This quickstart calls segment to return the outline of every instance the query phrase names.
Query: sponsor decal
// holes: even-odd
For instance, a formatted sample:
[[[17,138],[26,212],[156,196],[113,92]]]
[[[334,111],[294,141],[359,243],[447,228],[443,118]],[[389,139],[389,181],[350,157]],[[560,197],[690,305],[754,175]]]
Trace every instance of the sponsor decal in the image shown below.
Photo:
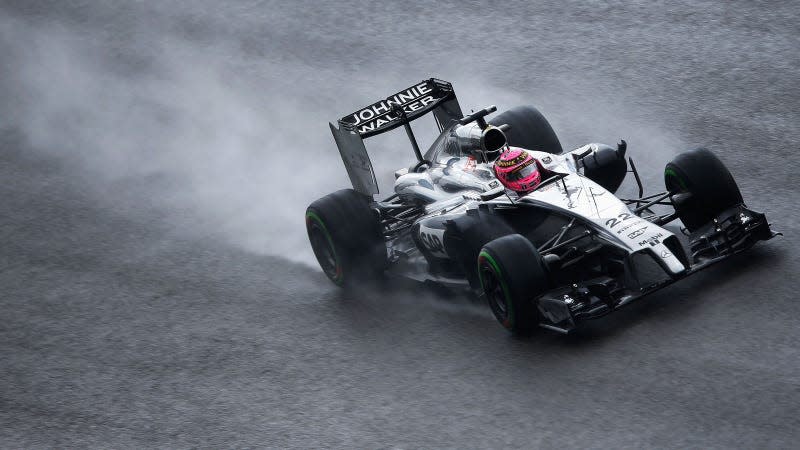
[[[645,222],[645,221],[641,220],[637,220],[637,221],[629,223],[623,226],[617,230],[617,234],[621,234],[625,231],[633,227],[638,226]]]
[[[552,162],[552,158],[549,156],[547,156],[543,158],[542,161],[544,164],[550,164]]]
[[[489,181],[488,185],[490,189],[493,189],[498,187],[499,185],[499,181],[495,180],[494,180],[490,182]]]
[[[495,162],[498,167],[505,168],[512,167],[519,164],[525,162],[529,155],[526,151],[522,151],[512,159],[503,159],[502,157]],[[504,157],[511,154],[509,150],[508,153],[503,154]],[[528,164],[533,161],[529,160]]]
[[[653,246],[657,245],[660,243],[660,239],[661,237],[662,239],[663,235],[664,234],[660,233],[657,234],[649,237],[643,240],[638,242],[639,247],[644,247],[648,245]]]
[[[555,186],[562,194],[566,196],[567,203],[566,208],[573,209],[580,206],[577,202],[584,188],[580,186],[568,185],[566,187],[560,182],[550,183],[549,187],[550,186]]]
[[[475,157],[469,156],[467,160],[466,164],[463,170],[466,172],[470,173],[475,171],[477,165]]]
[[[593,197],[601,196],[605,194],[606,191],[605,190],[601,190],[597,192],[595,192],[595,188],[590,187],[590,192]]]
[[[443,246],[441,241],[439,237],[433,234],[421,232],[420,237],[423,243],[427,249],[433,252],[438,252],[443,251]]]
[[[627,236],[629,239],[633,239],[640,236],[646,231],[647,227],[646,226],[641,228],[640,228],[628,234]]]
[[[665,259],[673,255],[669,252],[670,251],[665,250],[663,251],[662,251],[660,256]]]
[[[555,185],[562,194],[569,196],[576,194],[580,195],[583,190],[583,186],[567,185],[566,190],[562,182],[557,182],[549,184],[551,185]]]
[[[395,106],[401,107],[408,116],[418,111],[424,110],[430,105],[447,96],[448,92],[435,89],[432,83],[425,81],[375,103],[351,114],[341,119],[341,121],[355,127],[360,135],[362,134],[379,131],[400,119],[398,115],[392,111]]]
[[[447,255],[443,246],[444,230],[435,229],[423,226],[420,226],[419,237],[422,244],[429,252],[436,256],[446,257]]]

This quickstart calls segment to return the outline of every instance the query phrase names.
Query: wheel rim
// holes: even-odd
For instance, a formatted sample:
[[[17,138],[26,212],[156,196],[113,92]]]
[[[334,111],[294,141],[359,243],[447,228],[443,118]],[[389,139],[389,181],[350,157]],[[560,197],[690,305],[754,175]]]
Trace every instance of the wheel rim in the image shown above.
[[[307,213],[307,223],[308,233],[313,252],[324,273],[336,284],[341,284],[343,280],[342,268],[331,238],[324,225],[316,214]]]
[[[501,315],[505,319],[507,318],[508,310],[505,297],[505,293],[502,286],[493,270],[485,265],[482,269],[482,274],[481,278],[485,295],[486,295],[492,309]]]
[[[514,325],[514,313],[512,306],[509,302],[509,293],[507,284],[502,278],[499,267],[492,256],[488,252],[482,251],[479,255],[478,265],[480,282],[490,307],[498,320],[505,328],[512,329]]]

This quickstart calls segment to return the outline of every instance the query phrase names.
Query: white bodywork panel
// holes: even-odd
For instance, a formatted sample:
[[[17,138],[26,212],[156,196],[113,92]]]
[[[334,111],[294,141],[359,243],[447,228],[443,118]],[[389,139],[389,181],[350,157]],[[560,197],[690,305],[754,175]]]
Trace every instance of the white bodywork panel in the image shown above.
[[[560,155],[528,150],[548,171],[567,175],[559,180],[550,182],[516,201],[535,205],[560,212],[568,216],[576,216],[594,223],[600,229],[599,237],[624,248],[631,252],[647,252],[654,256],[663,268],[673,275],[681,274],[688,269],[680,261],[662,242],[673,233],[634,214],[626,204],[609,191],[580,173],[576,156],[595,149],[597,144],[590,144]],[[426,214],[441,213],[461,213],[476,204],[480,193],[499,187],[499,181],[494,177],[491,164],[481,164],[465,157],[448,165],[446,170],[439,164],[422,173],[398,173],[395,188],[399,195],[412,195],[416,198],[427,198]],[[517,195],[508,190],[509,197],[503,196],[491,201],[493,203],[507,203]],[[441,238],[440,231],[426,230],[428,236]],[[435,256],[445,256],[437,252]]]
[[[620,243],[632,252],[647,250],[661,260],[665,268],[675,275],[682,273],[687,269],[669,250],[662,241],[674,233],[643,219],[631,212],[627,205],[610,192],[591,180],[579,174],[574,155],[584,152],[589,146],[585,146],[558,156],[542,152],[529,151],[549,171],[569,174],[557,182],[552,182],[521,198],[520,201],[549,206],[568,215],[577,215],[593,222],[606,232],[605,238]]]

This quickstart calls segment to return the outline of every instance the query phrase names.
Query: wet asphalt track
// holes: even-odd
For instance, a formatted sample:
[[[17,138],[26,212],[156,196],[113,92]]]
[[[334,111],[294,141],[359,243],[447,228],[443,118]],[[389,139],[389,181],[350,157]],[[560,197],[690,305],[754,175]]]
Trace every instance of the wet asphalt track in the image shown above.
[[[797,193],[800,108],[800,7],[795,2],[645,2],[624,7],[618,2],[511,2],[493,7],[430,2],[413,6],[362,4],[168,2],[8,1],[0,1],[0,378],[0,447],[460,447],[729,448],[797,447],[800,436],[800,324]],[[337,291],[309,261],[300,218],[307,201],[345,184],[325,122],[430,74],[453,81],[465,108],[536,102],[548,114],[566,147],[626,137],[649,185],[658,185],[660,169],[674,152],[701,143],[716,149],[737,177],[749,206],[765,211],[775,227],[786,234],[566,337],[545,333],[523,340],[507,336],[484,306],[427,292],[368,288],[356,295]],[[257,138],[233,142],[239,162],[221,168],[193,164],[212,153],[186,156],[182,139],[196,132],[195,143],[226,133]],[[310,186],[284,174],[294,146],[303,148],[303,158],[331,164]],[[251,97],[247,116],[255,122],[240,134],[239,103],[227,104],[229,96]],[[180,79],[213,67],[196,90]],[[269,183],[240,169],[253,164]],[[396,149],[390,157],[402,162],[412,155]],[[196,184],[219,188],[209,195]],[[204,129],[185,126],[197,119]]]

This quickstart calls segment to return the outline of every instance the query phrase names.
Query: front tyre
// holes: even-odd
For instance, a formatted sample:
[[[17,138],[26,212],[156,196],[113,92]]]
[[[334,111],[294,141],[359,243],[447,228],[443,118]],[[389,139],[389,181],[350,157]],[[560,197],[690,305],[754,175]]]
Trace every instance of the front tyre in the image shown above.
[[[308,207],[305,215],[307,232],[312,249],[323,271],[330,280],[340,287],[378,275],[384,269],[386,262],[386,250],[378,217],[370,206],[369,198],[351,189],[345,189],[330,194],[315,201]]]
[[[709,150],[701,148],[681,153],[666,165],[664,174],[666,189],[673,194],[689,194],[685,200],[681,200],[679,195],[672,198],[677,213],[686,228],[691,232],[695,230],[709,222],[720,213],[729,208],[743,203],[742,195],[732,175],[723,163]]]
[[[518,234],[513,234],[493,240],[484,246],[478,256],[478,271],[481,286],[491,309],[498,321],[507,329],[515,333],[528,333],[540,323],[540,315],[535,300],[548,289],[550,282],[541,255],[529,240]]]

